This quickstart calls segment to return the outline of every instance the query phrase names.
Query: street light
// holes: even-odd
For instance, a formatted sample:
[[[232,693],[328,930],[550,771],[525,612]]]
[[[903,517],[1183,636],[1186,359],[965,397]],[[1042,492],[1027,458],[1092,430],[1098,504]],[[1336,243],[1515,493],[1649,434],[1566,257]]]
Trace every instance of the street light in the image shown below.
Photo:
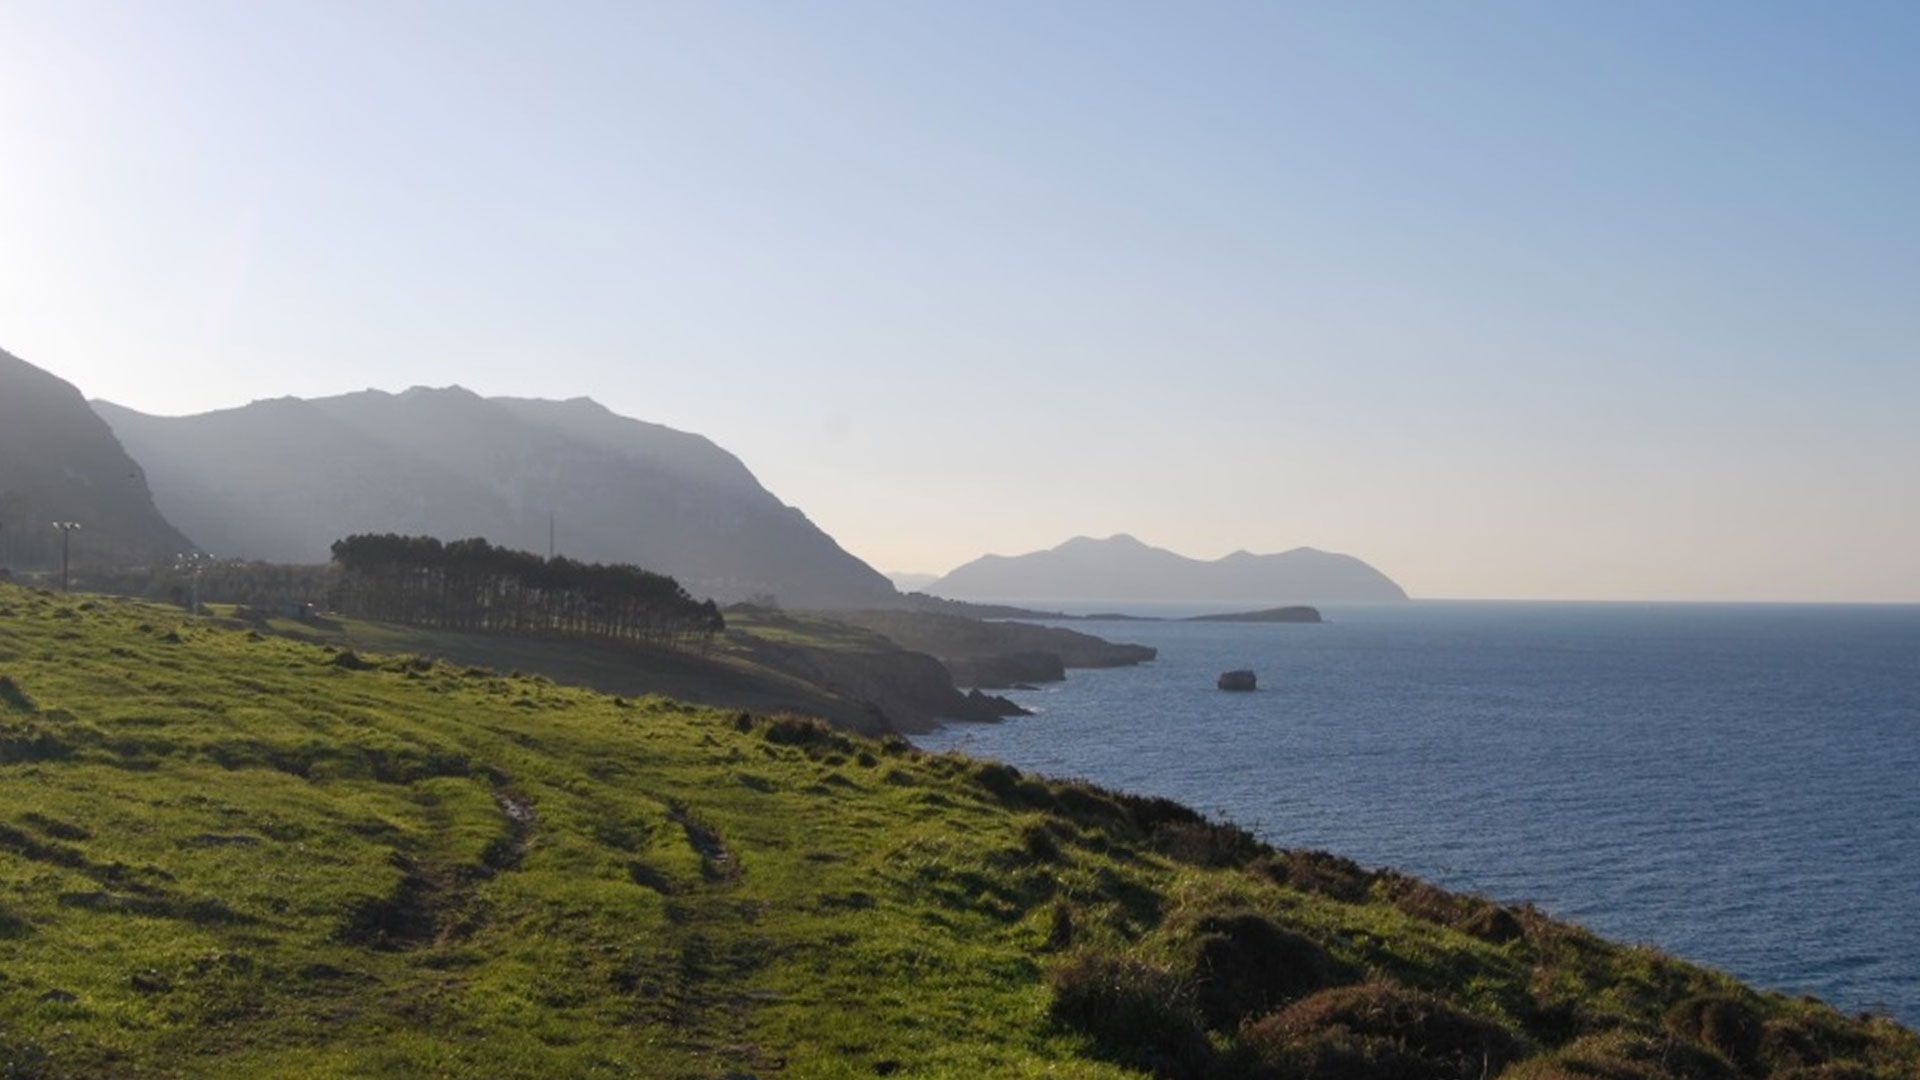
[[[190,613],[197,616],[200,612],[199,594],[202,574],[206,566],[213,561],[211,556],[201,553],[177,553],[174,564],[176,572],[185,572],[191,574],[191,596]]]
[[[70,539],[72,532],[79,530],[81,526],[78,522],[64,521],[52,522],[52,526],[62,532],[62,592],[70,592]]]

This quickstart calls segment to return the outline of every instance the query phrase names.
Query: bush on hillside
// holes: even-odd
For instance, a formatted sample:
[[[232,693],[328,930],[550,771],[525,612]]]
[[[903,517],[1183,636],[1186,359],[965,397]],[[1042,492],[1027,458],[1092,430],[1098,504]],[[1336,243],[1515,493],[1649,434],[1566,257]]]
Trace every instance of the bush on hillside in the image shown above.
[[[329,662],[334,666],[349,670],[360,671],[371,670],[375,665],[363,659],[353,649],[346,649],[337,653]]]
[[[1227,823],[1218,823],[1202,819],[1195,821],[1168,821],[1155,826],[1150,833],[1150,842],[1156,851],[1176,861],[1196,866],[1222,868],[1243,866],[1262,856],[1268,850],[1267,846],[1241,827]]]
[[[1871,1040],[1859,1026],[1835,1011],[1823,1007],[1798,1012],[1768,1020],[1762,1025],[1760,1039],[1760,1056],[1767,1065],[1776,1069],[1804,1068],[1811,1069],[1839,1059],[1863,1057],[1871,1052]]]
[[[1523,1051],[1520,1042],[1501,1025],[1461,1010],[1437,997],[1389,983],[1373,983],[1321,991],[1245,1028],[1242,1039],[1271,1076],[1285,1080],[1476,1080],[1497,1075]]]
[[[1072,946],[1075,936],[1075,924],[1072,907],[1064,901],[1056,900],[1050,908],[1048,920],[1048,934],[1042,946],[1044,951],[1057,952]]]
[[[1697,995],[1678,1002],[1666,1014],[1664,1022],[1668,1032],[1698,1042],[1714,1050],[1735,1064],[1745,1067],[1755,1063],[1759,1054],[1762,1031],[1761,1019],[1747,1004],[1730,995]]]
[[[1359,975],[1309,938],[1279,926],[1263,915],[1248,910],[1206,914],[1194,923],[1181,947],[1200,1010],[1213,1028],[1233,1032],[1244,1020],[1264,1015],[1312,993],[1355,980]]]
[[[1519,939],[1526,934],[1521,920],[1510,910],[1482,897],[1450,892],[1420,880],[1390,872],[1379,877],[1380,886],[1391,903],[1410,916],[1439,924],[1476,938],[1499,945]]]
[[[1064,781],[1053,784],[1052,792],[1056,805],[1061,812],[1081,825],[1090,826],[1108,826],[1125,819],[1125,811],[1107,792],[1093,785],[1077,781]]]
[[[1131,957],[1086,952],[1057,967],[1051,975],[1052,1001],[1048,1013],[1054,1021],[1090,1036],[1099,1055],[1113,1061],[1167,1077],[1201,1077],[1207,1074],[1213,1056],[1191,986],[1172,972]]]
[[[1043,782],[1024,775],[1018,768],[998,762],[984,761],[972,767],[976,783],[1004,805],[1019,808],[1052,809],[1055,804],[1053,793]]]
[[[1351,860],[1322,851],[1300,850],[1284,850],[1257,861],[1253,869],[1278,884],[1348,903],[1363,903],[1367,901],[1375,876]]]
[[[851,753],[854,749],[853,741],[818,719],[792,715],[782,715],[771,718],[762,737],[770,743],[801,748],[812,754],[835,753]]]
[[[1584,1037],[1555,1052],[1525,1062],[1501,1076],[1503,1080],[1733,1080],[1739,1074],[1724,1058],[1697,1043],[1669,1035],[1653,1035],[1634,1031],[1620,1030]]]
[[[1064,860],[1065,854],[1061,847],[1054,828],[1047,825],[1035,823],[1023,828],[1021,836],[1023,850],[1028,858],[1036,862],[1058,863]]]

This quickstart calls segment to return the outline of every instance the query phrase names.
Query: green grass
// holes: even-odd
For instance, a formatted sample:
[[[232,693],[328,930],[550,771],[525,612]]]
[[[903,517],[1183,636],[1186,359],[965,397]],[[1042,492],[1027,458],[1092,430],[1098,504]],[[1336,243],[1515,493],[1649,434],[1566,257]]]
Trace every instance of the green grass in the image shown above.
[[[1296,860],[1170,807],[833,732],[809,723],[602,694],[460,664],[355,653],[188,620],[169,608],[0,588],[0,1076],[874,1077],[1138,1076],[1139,1054],[1057,1008],[1055,985],[1100,956],[1185,994],[1224,953],[1206,943],[1251,914],[1324,951],[1326,979],[1388,981],[1502,1028],[1545,1077],[1602,1035],[1710,1040],[1689,1000],[1730,998],[1765,1025],[1763,1076],[1795,1060],[1844,1055],[1883,1077],[1912,1077],[1920,1058],[1913,1036],[1885,1022],[1843,1018],[1816,1004],[1763,994],[1648,950],[1617,947],[1527,911],[1512,914],[1525,932],[1500,942],[1473,936],[1487,921],[1355,868]],[[1209,1069],[1281,1075],[1230,1029],[1202,1033]],[[1308,997],[1276,1031],[1336,1013]],[[1314,1053],[1339,1055],[1345,1037],[1318,1031]],[[1363,1031],[1368,1054],[1401,1044]]]
[[[900,647],[879,634],[828,616],[775,610],[752,610],[736,606],[726,612],[729,633],[723,647],[735,652],[752,652],[757,643],[764,642],[831,651],[865,652]]]
[[[543,675],[565,684],[628,697],[655,695],[727,708],[759,712],[796,711],[829,718],[844,725],[871,723],[870,711],[863,703],[768,663],[765,645],[772,642],[837,651],[853,650],[852,634],[862,635],[868,651],[889,651],[897,648],[868,634],[812,620],[788,625],[745,620],[729,629],[708,652],[682,651],[628,643],[461,632],[334,617],[315,622],[272,616],[257,623],[261,630],[283,636],[364,651],[429,655],[461,664]],[[229,605],[210,605],[208,610],[225,615],[235,610]]]

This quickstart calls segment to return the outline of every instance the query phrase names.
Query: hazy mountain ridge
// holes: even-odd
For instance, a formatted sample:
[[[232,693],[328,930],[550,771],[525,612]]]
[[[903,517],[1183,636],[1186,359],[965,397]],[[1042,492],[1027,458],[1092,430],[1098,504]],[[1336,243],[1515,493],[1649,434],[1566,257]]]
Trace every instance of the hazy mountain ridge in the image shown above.
[[[58,566],[60,542],[51,522],[71,520],[82,525],[71,545],[76,565],[153,563],[193,549],[194,544],[157,511],[143,471],[73,385],[0,349],[0,531],[0,552],[10,551],[14,566],[44,568]]]
[[[1124,533],[1104,539],[1076,537],[1048,550],[1016,556],[987,555],[961,566],[926,588],[935,595],[963,600],[1038,603],[1130,602],[1231,604],[1244,606],[1307,603],[1396,601],[1408,598],[1404,590],[1378,570],[1352,556],[1305,547],[1263,556],[1240,550],[1215,561],[1198,560],[1146,544]]]
[[[896,588],[903,593],[911,593],[922,590],[937,581],[942,575],[934,573],[903,571],[889,571],[886,575]]]
[[[207,547],[219,554],[293,562],[324,561],[331,541],[349,533],[375,531],[485,537],[497,544],[539,551],[548,545],[549,513],[557,524],[559,553],[586,560],[629,562],[674,575],[693,592],[729,600],[768,593],[793,606],[843,607],[893,603],[898,596],[885,578],[843,549],[802,515],[767,492],[740,460],[703,437],[619,416],[590,400],[487,399],[462,388],[414,388],[396,395],[372,390],[320,399],[277,399],[190,417],[156,418],[101,401],[94,406],[150,471],[160,507],[202,534]]]

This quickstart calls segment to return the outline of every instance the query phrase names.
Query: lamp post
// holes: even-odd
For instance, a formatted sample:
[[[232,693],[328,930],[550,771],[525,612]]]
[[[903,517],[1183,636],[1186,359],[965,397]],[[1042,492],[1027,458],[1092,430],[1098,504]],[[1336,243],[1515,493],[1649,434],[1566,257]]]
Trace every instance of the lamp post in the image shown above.
[[[175,558],[175,570],[189,573],[191,582],[190,613],[196,616],[200,614],[200,587],[202,574],[211,557],[202,553],[178,553]]]
[[[70,592],[70,539],[72,532],[79,530],[81,526],[78,522],[64,521],[52,522],[53,527],[62,532],[62,593]]]

